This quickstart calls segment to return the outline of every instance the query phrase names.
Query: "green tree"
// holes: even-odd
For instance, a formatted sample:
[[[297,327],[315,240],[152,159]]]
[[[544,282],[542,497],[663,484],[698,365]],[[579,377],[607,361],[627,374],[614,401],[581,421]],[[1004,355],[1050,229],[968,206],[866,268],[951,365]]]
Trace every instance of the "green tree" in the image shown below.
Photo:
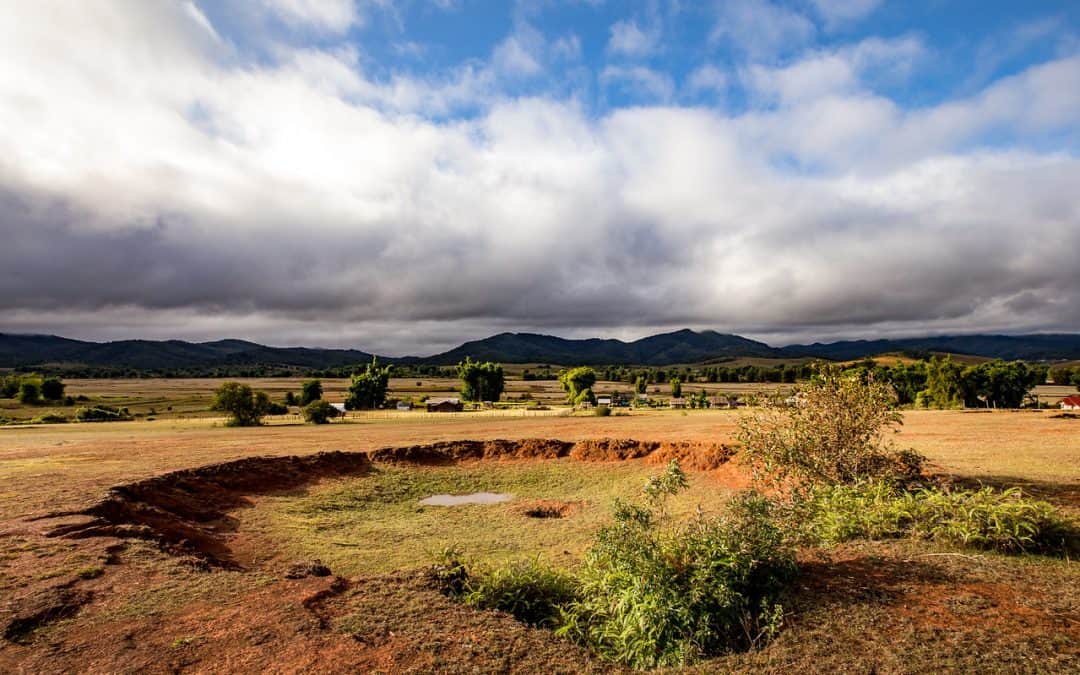
[[[586,402],[596,402],[591,390],[597,379],[595,371],[589,367],[578,367],[560,373],[559,380],[567,396],[567,402],[576,405]]]
[[[969,407],[1018,408],[1035,385],[1045,382],[1046,370],[1044,366],[1030,365],[1020,362],[1008,362],[997,360],[967,367],[963,370],[959,379],[960,390],[965,405]]]
[[[962,370],[961,366],[952,362],[951,357],[940,358],[935,356],[926,363],[926,389],[919,393],[918,402],[925,406],[944,409],[959,407],[962,403],[962,395],[960,381]]]
[[[286,406],[295,406],[299,405],[298,399],[294,392],[290,391],[286,392],[284,402]]]
[[[25,379],[21,381],[19,389],[19,402],[25,404],[34,404],[38,403],[41,397],[41,389],[39,383],[35,380]]]
[[[458,376],[462,383],[461,390],[461,397],[468,401],[498,401],[503,393],[505,382],[502,364],[490,362],[474,362],[469,357],[457,365]]]
[[[8,399],[14,398],[18,395],[20,387],[20,379],[16,376],[7,376],[0,379],[0,397]]]
[[[315,401],[322,399],[323,391],[321,381],[316,379],[303,382],[300,397],[298,405],[305,406]]]
[[[645,394],[647,390],[648,382],[649,384],[648,377],[644,375],[638,375],[636,378],[634,388],[636,394]]]
[[[348,395],[345,401],[346,410],[371,409],[380,407],[385,404],[391,372],[391,366],[380,367],[375,357],[372,362],[366,366],[364,371],[353,375],[352,381],[348,390]]]
[[[49,377],[44,379],[41,386],[41,394],[43,398],[49,401],[61,401],[64,397],[65,386],[60,377]]]
[[[680,378],[676,377],[670,380],[671,394],[673,398],[682,398],[682,382]]]
[[[261,391],[255,393],[250,386],[237,382],[227,382],[222,384],[216,392],[211,406],[211,410],[229,413],[231,418],[228,424],[232,426],[256,426],[261,424],[261,418],[267,413],[270,406],[270,400],[266,393]]]
[[[321,399],[313,401],[304,407],[302,411],[305,421],[314,424],[325,424],[340,415],[340,411],[328,402]]]

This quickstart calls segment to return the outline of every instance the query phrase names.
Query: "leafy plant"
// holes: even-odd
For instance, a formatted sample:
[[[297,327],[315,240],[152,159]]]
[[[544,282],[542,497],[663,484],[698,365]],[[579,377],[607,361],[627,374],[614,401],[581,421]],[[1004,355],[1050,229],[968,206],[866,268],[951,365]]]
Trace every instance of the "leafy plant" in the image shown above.
[[[127,421],[133,419],[127,408],[118,408],[102,405],[97,406],[77,409],[75,415],[76,419],[81,422]]]
[[[810,384],[796,389],[794,394],[782,404],[769,406],[740,418],[737,438],[742,443],[744,455],[752,462],[759,477],[766,477],[798,492],[812,485],[850,484],[863,479],[887,476],[909,478],[917,476],[921,470],[923,458],[912,450],[897,452],[886,439],[886,434],[902,421],[900,413],[892,408],[896,395],[888,384],[875,380],[871,372],[862,377],[843,373],[834,367],[824,367]]]
[[[727,516],[716,519],[697,518],[682,526],[664,527],[649,506],[623,504],[616,510],[614,523],[601,531],[581,570],[581,599],[565,607],[558,633],[589,646],[606,659],[639,668],[689,664],[710,654],[756,646],[778,632],[784,614],[778,596],[795,572],[794,555],[783,534],[771,518],[769,500],[753,492],[732,502]]]
[[[339,416],[340,411],[325,400],[318,399],[313,401],[302,408],[302,413],[306,422],[314,424],[327,424],[330,420]]]
[[[1063,553],[1076,545],[1076,530],[1048,503],[1025,498],[1019,488],[998,491],[991,487],[983,487],[977,490],[945,490],[930,487],[910,492],[883,480],[852,485],[832,486],[816,490],[810,502],[810,509],[804,530],[812,540],[827,542],[840,542],[856,538],[885,539],[907,536],[1008,553],[1032,552]]]
[[[464,587],[461,598],[465,603],[484,609],[495,609],[507,612],[522,622],[539,627],[555,627],[559,620],[561,608],[578,599],[579,587],[577,580],[569,574],[549,566],[537,558],[520,560],[470,576]]]
[[[260,424],[263,416],[268,412],[270,405],[270,399],[265,392],[254,392],[250,386],[237,382],[227,382],[222,384],[216,392],[210,409],[229,413],[231,417],[228,426],[256,426]]]

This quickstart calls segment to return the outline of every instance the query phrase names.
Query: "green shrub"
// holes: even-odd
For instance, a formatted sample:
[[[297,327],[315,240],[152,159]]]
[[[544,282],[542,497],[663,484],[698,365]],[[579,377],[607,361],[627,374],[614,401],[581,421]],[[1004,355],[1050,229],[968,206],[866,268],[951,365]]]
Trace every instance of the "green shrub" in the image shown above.
[[[64,397],[65,385],[59,377],[46,377],[42,382],[40,390],[43,398],[49,401],[61,401]]]
[[[253,391],[250,386],[237,382],[225,382],[216,391],[210,409],[214,411],[222,411],[230,415],[227,426],[257,426],[261,424],[261,418],[268,412],[270,400],[266,393],[261,391]]]
[[[921,473],[923,457],[912,450],[896,451],[886,437],[903,420],[894,407],[895,393],[891,386],[868,375],[864,378],[846,374],[835,367],[823,367],[814,381],[797,389],[786,405],[765,406],[740,418],[737,437],[743,447],[743,454],[754,464],[755,472],[797,492],[802,492],[814,485],[848,484],[871,478],[888,477],[913,480]]]
[[[647,481],[642,503],[616,502],[612,522],[600,530],[580,570],[572,576],[531,559],[476,573],[469,570],[455,549],[444,553],[442,563],[428,571],[432,584],[448,595],[478,607],[504,610],[532,625],[554,627],[557,634],[587,646],[604,659],[638,668],[689,664],[708,655],[760,645],[778,632],[784,614],[778,598],[796,571],[793,548],[773,518],[771,502],[757,493],[747,493],[731,501],[725,516],[717,518],[698,517],[681,524],[669,522],[664,502],[687,486],[687,478],[674,460],[663,474]]]
[[[270,415],[281,415],[288,414],[289,410],[287,405],[278,402],[270,401],[267,405],[266,412]]]
[[[733,500],[727,515],[717,519],[699,518],[684,526],[660,527],[654,509],[621,504],[615,513],[615,523],[601,530],[580,574],[582,598],[565,607],[558,633],[586,645],[608,660],[638,668],[684,665],[713,654],[753,647],[772,637],[779,629],[783,613],[778,596],[795,573],[794,552],[771,517],[769,500],[753,492]]]
[[[578,581],[568,573],[553,568],[536,559],[518,560],[477,574],[470,574],[460,597],[465,603],[484,609],[496,609],[509,613],[522,622],[539,627],[555,627],[559,620],[561,608],[578,598]]]
[[[39,402],[41,398],[40,384],[36,381],[24,380],[20,383],[18,397],[21,404],[35,404]]]
[[[612,411],[610,407],[605,405],[600,405],[595,408],[595,415],[601,417],[605,417],[610,416]]]
[[[69,418],[62,415],[54,414],[49,413],[32,419],[30,423],[37,424],[55,424],[66,423],[70,421]]]
[[[118,408],[102,405],[86,408],[79,408],[76,412],[75,416],[78,421],[85,422],[124,421],[133,419],[127,408]]]
[[[880,539],[912,537],[1007,553],[1033,552],[1064,553],[1075,545],[1076,531],[1050,504],[1025,498],[1017,487],[1001,491],[986,486],[978,490],[944,490],[932,487],[909,492],[887,482],[879,481],[849,486],[833,486],[816,490],[809,503],[811,511],[805,529],[811,539],[823,542],[840,542],[857,538]]]
[[[340,411],[325,400],[318,399],[312,402],[302,408],[302,413],[305,421],[314,424],[326,424],[332,419],[339,416]]]

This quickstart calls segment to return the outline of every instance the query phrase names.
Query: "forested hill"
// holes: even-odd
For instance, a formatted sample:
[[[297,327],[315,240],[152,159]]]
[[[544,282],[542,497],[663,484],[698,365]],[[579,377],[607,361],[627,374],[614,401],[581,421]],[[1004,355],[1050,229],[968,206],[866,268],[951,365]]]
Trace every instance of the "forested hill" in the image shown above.
[[[423,359],[423,361],[441,365],[456,364],[468,356],[476,360],[488,360],[509,363],[547,363],[567,365],[663,365],[695,363],[727,357],[775,357],[778,351],[765,344],[738,336],[710,331],[695,332],[687,329],[648,337],[629,342],[613,339],[567,339],[531,333],[503,333],[481,340],[468,342],[450,351]]]
[[[357,350],[271,347],[240,340],[224,340],[201,343],[194,343],[177,340],[160,341],[126,340],[101,343],[74,340],[53,336],[0,334],[0,367],[21,367],[43,364],[67,364],[106,368],[122,368],[158,370],[244,366],[283,366],[301,369],[317,369],[337,367],[370,361],[373,355]]]
[[[1008,360],[1080,360],[1080,334],[1029,334],[1012,336],[1002,335],[974,335],[875,340],[844,341],[806,345],[793,345],[776,350],[784,357],[809,357],[844,361],[893,352],[920,353],[953,353]]]
[[[918,354],[952,353],[1010,360],[1080,360],[1080,334],[980,335],[833,342],[775,348],[763,343],[734,335],[708,331],[679,330],[629,342],[613,339],[569,339],[529,333],[504,333],[465,344],[434,356],[386,360],[409,364],[452,365],[468,357],[505,363],[547,363],[555,365],[627,365],[660,366],[696,363],[742,357],[809,358],[848,360],[894,352]],[[233,372],[246,368],[284,368],[295,371],[341,368],[370,361],[372,354],[357,350],[266,346],[242,340],[204,342],[128,340],[101,343],[68,339],[56,336],[0,334],[0,367],[7,368],[57,365],[153,371],[184,371],[205,373],[217,368]]]

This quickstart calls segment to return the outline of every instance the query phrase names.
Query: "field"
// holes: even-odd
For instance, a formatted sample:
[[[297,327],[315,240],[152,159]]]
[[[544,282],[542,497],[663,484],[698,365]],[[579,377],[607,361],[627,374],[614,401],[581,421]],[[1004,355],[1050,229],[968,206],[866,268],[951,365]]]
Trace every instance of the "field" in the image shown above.
[[[635,411],[622,417],[566,416],[563,412],[488,411],[456,415],[375,413],[321,427],[304,426],[288,416],[254,429],[227,428],[201,411],[214,384],[203,380],[71,381],[69,392],[165,411],[156,421],[0,427],[0,621],[9,635],[0,645],[0,672],[110,671],[431,672],[579,672],[611,669],[585,651],[503,614],[460,606],[426,587],[420,571],[451,545],[482,563],[537,555],[562,567],[576,564],[617,496],[630,496],[662,466],[662,450],[676,448],[693,454],[731,445],[738,411]],[[803,572],[787,603],[793,609],[780,636],[762,650],[714,658],[699,668],[712,671],[931,671],[1076,672],[1080,664],[1080,565],[1068,559],[991,554],[905,541],[853,543],[802,553]],[[1000,486],[1017,485],[1080,518],[1080,420],[1045,412],[914,412],[907,412],[896,442],[927,454],[937,471]],[[156,541],[134,526],[104,528],[79,512],[101,502],[111,486],[130,484],[125,509],[167,494],[174,512],[187,514],[185,540]],[[675,513],[711,512],[750,481],[736,454],[731,461],[691,468],[689,489],[674,504]],[[153,478],[173,471],[241,459],[435,444],[458,459],[436,463],[416,447],[407,462],[388,452],[369,464],[342,455],[285,464],[250,462],[233,474],[195,473],[154,483]],[[512,494],[506,503],[450,507],[419,506],[422,497],[482,491]],[[543,444],[463,444],[464,439],[557,439],[601,452],[557,456]],[[618,459],[596,438],[662,442],[661,450],[637,459]],[[396,392],[448,391],[451,381],[393,382]],[[530,386],[535,396],[556,398],[555,382],[513,383],[511,398]],[[331,577],[296,574],[293,566],[317,559],[331,569]],[[277,398],[297,381],[258,381]],[[325,381],[331,401],[343,391],[343,382]]]

